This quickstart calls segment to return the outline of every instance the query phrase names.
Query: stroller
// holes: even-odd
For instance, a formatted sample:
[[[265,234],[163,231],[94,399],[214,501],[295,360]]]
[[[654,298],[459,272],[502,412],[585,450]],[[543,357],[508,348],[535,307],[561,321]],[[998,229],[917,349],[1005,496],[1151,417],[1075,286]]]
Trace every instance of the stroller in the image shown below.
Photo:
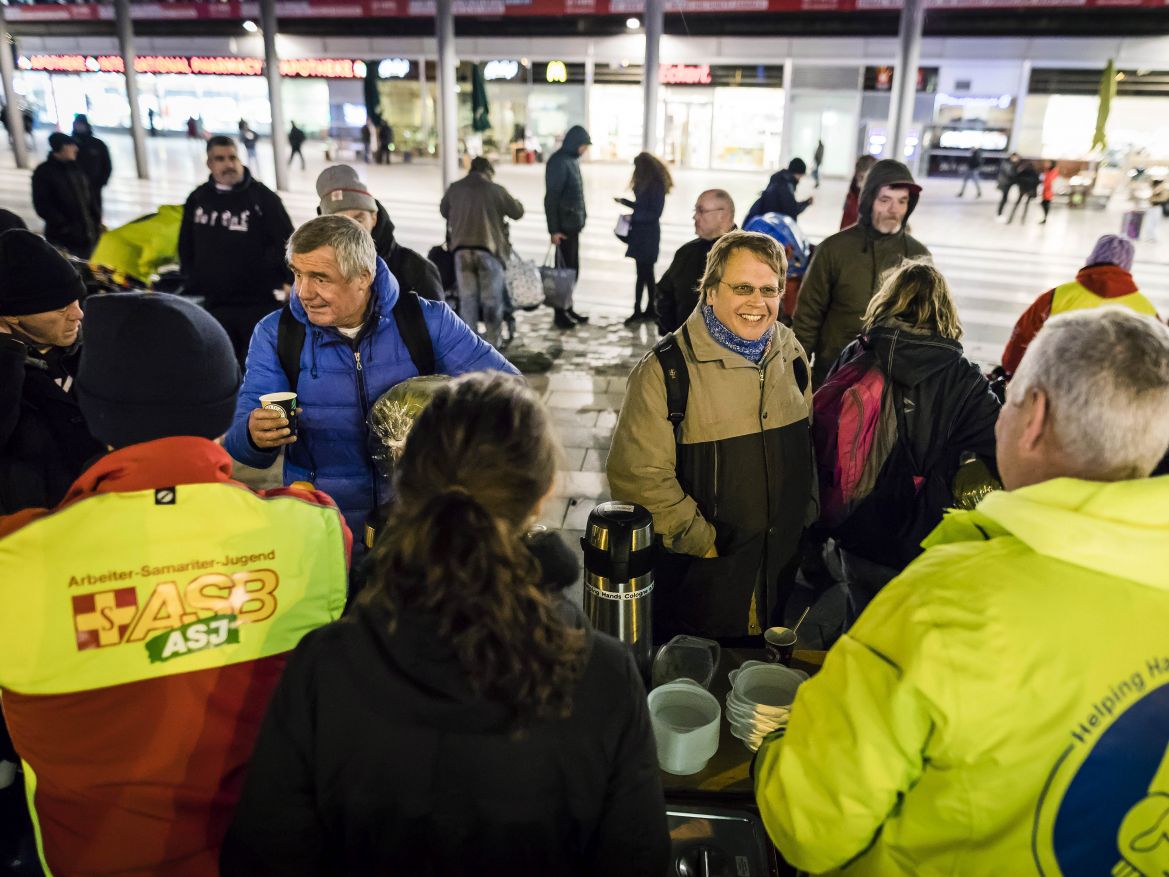
[[[800,284],[810,262],[814,248],[803,234],[795,220],[788,216],[772,212],[750,218],[744,226],[744,231],[756,232],[768,235],[778,241],[784,247],[788,262],[788,270],[782,303],[781,318],[785,324],[789,324],[798,302]]]

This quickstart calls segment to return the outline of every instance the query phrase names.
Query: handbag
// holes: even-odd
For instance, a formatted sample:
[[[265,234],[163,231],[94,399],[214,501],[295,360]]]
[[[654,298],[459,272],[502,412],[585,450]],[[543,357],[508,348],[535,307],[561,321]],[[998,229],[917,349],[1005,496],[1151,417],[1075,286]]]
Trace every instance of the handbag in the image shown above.
[[[544,287],[540,271],[533,261],[522,259],[512,248],[505,270],[505,282],[515,308],[523,310],[532,310],[543,304],[545,298]]]
[[[573,293],[577,274],[576,269],[566,267],[559,247],[553,244],[546,255],[545,264],[539,268],[542,281],[545,304],[556,309],[567,309],[572,307]],[[555,252],[554,262],[550,263],[553,251]]]
[[[632,214],[623,214],[618,217],[614,230],[615,236],[622,242],[628,243],[629,235],[631,226]]]

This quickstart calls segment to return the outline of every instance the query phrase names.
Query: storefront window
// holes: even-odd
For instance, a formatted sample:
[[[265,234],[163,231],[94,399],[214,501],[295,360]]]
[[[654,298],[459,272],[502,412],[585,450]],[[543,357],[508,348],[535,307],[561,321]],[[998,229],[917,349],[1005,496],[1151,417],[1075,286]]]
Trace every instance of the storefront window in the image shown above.
[[[590,132],[593,142],[593,151],[597,159],[613,161],[631,161],[641,150],[643,118],[643,91],[639,85],[606,85],[592,86],[590,101]]]
[[[713,152],[710,166],[721,169],[755,169],[776,167],[779,163],[784,101],[783,90],[774,88],[747,88],[721,87],[714,90]]]
[[[560,84],[541,85],[537,83],[532,88],[528,101],[528,123],[529,133],[537,138],[544,156],[550,155],[559,145],[566,131],[575,124],[583,124],[585,114],[584,85]],[[593,134],[594,143],[598,135]]]

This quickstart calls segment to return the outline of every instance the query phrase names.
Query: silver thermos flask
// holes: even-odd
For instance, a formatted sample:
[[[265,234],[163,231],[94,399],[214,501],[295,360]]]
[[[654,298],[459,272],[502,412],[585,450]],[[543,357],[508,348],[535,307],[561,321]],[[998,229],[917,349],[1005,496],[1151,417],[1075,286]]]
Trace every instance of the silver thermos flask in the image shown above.
[[[581,542],[584,554],[584,611],[595,629],[611,635],[629,645],[642,675],[648,677],[652,655],[651,603],[652,598],[654,546],[652,514],[643,507],[635,504],[611,501],[600,504],[590,513]]]

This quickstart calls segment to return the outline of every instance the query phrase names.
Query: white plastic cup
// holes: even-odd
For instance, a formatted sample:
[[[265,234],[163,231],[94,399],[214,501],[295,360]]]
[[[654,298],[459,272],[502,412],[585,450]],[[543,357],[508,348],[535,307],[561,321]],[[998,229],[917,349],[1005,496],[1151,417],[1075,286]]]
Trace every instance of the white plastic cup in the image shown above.
[[[808,678],[805,673],[776,664],[763,664],[745,668],[738,673],[733,683],[733,688],[736,698],[755,706],[758,713],[762,715],[783,715],[794,700],[798,686]]]
[[[691,680],[680,680],[656,688],[648,696],[648,705],[656,744],[659,767],[669,773],[679,775],[699,773],[718,749],[721,711],[718,700],[701,686]]]

